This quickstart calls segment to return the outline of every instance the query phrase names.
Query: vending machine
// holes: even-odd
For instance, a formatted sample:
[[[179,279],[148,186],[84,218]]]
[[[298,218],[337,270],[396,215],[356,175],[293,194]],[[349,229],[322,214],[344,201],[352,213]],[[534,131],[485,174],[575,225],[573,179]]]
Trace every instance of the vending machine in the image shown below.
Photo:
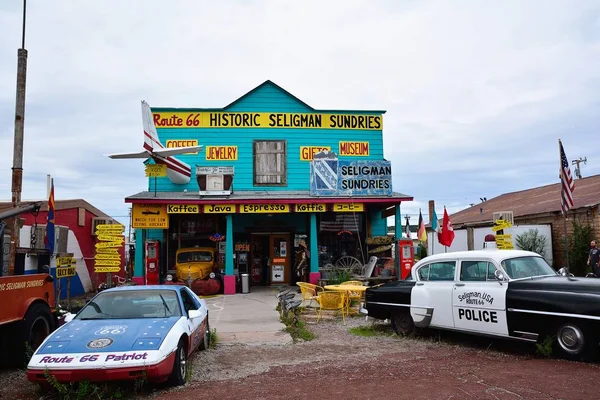
[[[145,245],[145,272],[144,276],[146,285],[158,285],[160,282],[160,241],[151,239],[152,240],[146,240]]]
[[[410,274],[412,267],[415,263],[414,256],[414,248],[412,239],[398,239],[398,251],[400,274],[400,279],[405,280]]]

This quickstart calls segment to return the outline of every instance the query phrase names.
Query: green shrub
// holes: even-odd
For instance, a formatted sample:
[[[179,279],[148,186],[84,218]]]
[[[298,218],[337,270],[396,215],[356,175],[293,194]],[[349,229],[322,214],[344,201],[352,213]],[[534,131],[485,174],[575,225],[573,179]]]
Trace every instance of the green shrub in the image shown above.
[[[589,245],[593,237],[593,229],[589,224],[583,225],[579,223],[575,218],[573,221],[573,234],[569,239],[569,272],[570,272],[577,276],[584,276],[588,271],[587,260],[589,253]],[[559,242],[564,242],[564,236]],[[566,259],[565,264],[560,267],[566,266]]]
[[[541,234],[537,229],[530,229],[525,232],[521,234],[516,236],[515,242],[518,247],[523,250],[535,252],[545,258],[545,251],[548,240],[546,236]]]

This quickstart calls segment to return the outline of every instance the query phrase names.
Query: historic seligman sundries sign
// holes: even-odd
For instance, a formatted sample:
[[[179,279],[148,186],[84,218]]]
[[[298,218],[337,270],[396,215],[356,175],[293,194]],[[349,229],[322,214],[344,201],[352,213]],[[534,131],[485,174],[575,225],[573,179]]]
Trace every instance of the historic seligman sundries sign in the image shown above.
[[[391,165],[390,161],[372,161],[368,160],[352,161],[340,160],[336,157],[319,158],[315,155],[315,159],[311,162],[311,176],[310,195],[315,196],[392,196],[392,182]]]

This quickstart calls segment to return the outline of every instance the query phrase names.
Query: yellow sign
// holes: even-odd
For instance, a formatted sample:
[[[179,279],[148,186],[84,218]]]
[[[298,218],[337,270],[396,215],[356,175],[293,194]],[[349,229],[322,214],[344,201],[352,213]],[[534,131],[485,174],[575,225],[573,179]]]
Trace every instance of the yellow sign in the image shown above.
[[[364,211],[364,204],[362,203],[335,203],[333,206],[333,211],[340,212],[360,212]]]
[[[120,255],[119,249],[117,248],[96,248],[96,252],[98,256],[100,254],[113,255]],[[121,245],[117,246],[120,247],[121,247]]]
[[[155,112],[152,117],[156,128],[297,128],[302,128],[358,130],[383,130],[382,115],[334,114],[302,113],[259,113],[237,112]]]
[[[165,144],[166,148],[185,147],[195,146],[199,145],[197,140],[191,140],[175,139],[173,140],[166,140]],[[182,154],[197,154],[197,150],[196,152],[184,153]]]
[[[319,152],[324,151],[329,151],[332,149],[328,146],[324,147],[312,146],[300,146],[300,160],[303,161],[311,161],[314,159],[314,155]]]
[[[236,205],[232,204],[212,204],[210,205],[204,205],[204,213],[235,213],[236,211]]]
[[[59,267],[65,267],[73,265],[71,264],[76,264],[76,259],[73,257],[57,257],[56,260],[56,266]]]
[[[111,234],[115,234],[115,231],[120,233],[124,231],[124,225],[118,224],[101,224],[96,226],[96,234],[104,234],[102,233]]]
[[[512,243],[512,235],[508,234],[503,234],[505,235],[497,235],[496,238],[496,245],[498,249],[510,250],[514,249],[514,247]]]
[[[195,214],[199,213],[199,209],[200,209],[199,205],[191,204],[171,204],[167,205],[167,213],[172,214],[170,213],[189,214]]]
[[[295,211],[298,212],[326,212],[327,208],[326,204],[318,203],[320,204],[296,204],[295,207]]]
[[[166,164],[147,164],[145,167],[145,176],[148,177],[162,177],[166,176],[167,170]]]
[[[111,254],[99,253],[95,255],[95,259],[97,260],[100,259],[104,259],[121,260],[121,255],[119,254]]]
[[[95,262],[95,266],[113,266],[120,267],[121,263],[121,260],[115,260],[99,259],[95,259],[94,262]]]
[[[95,270],[93,270],[97,273],[107,273],[118,272],[120,271],[120,267],[95,267]]]
[[[169,219],[167,213],[167,206],[164,204],[147,204],[139,203],[139,204],[133,203],[132,220],[132,228],[169,228]]]
[[[56,268],[56,277],[59,278],[74,276],[76,275],[76,267],[72,266],[68,267],[60,267]]]
[[[115,242],[120,241],[124,241],[124,236],[120,235],[102,234],[98,234],[100,235],[97,235],[98,240],[105,241],[113,241]]]
[[[243,213],[285,213],[289,212],[289,204],[244,204],[240,206],[240,212]]]
[[[369,156],[370,150],[369,142],[359,142],[343,141],[339,141],[339,156]]]
[[[100,242],[95,244],[95,248],[98,250],[99,249],[112,248],[119,248],[123,246],[123,242],[121,241],[111,241],[109,242]]]
[[[214,161],[215,160],[238,160],[238,146],[206,146],[206,160]]]

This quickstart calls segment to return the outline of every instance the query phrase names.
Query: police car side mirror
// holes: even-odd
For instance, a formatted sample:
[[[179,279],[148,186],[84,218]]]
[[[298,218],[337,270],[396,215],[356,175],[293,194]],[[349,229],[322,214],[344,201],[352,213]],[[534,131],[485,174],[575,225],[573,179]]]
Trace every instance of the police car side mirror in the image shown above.
[[[499,270],[495,270],[494,273],[495,278],[501,283],[501,282],[506,281],[506,277],[503,272]]]
[[[558,274],[562,276],[568,276],[567,268],[563,267],[558,270]]]

